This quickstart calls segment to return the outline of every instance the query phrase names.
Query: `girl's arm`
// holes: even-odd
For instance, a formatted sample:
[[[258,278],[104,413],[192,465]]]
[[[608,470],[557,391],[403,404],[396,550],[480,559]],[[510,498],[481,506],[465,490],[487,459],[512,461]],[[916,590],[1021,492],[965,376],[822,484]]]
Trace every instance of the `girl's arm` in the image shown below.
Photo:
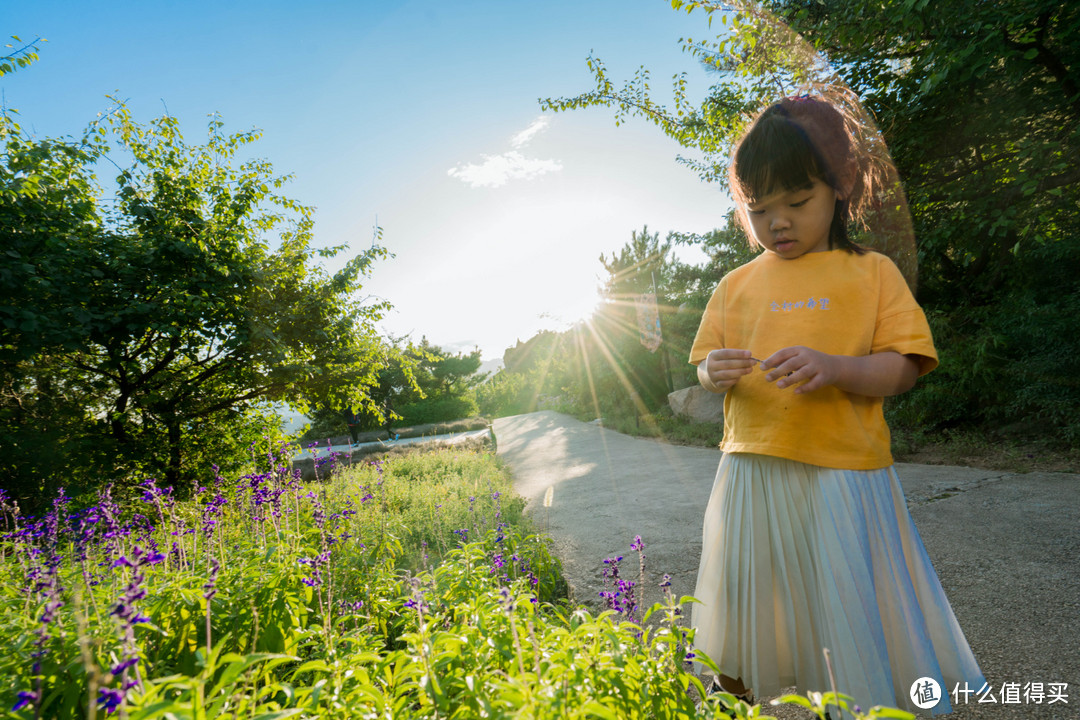
[[[883,397],[901,394],[914,386],[919,374],[919,362],[916,356],[889,351],[858,357],[828,354],[800,346],[794,346],[778,351],[763,361],[763,367],[772,368],[765,379],[781,389],[795,385],[795,394],[806,394],[829,384],[850,393],[874,397]]]
[[[740,377],[753,372],[753,363],[750,350],[730,349],[719,349],[710,351],[706,358],[699,363],[697,370],[698,382],[707,390],[714,393],[723,393],[738,381]]]

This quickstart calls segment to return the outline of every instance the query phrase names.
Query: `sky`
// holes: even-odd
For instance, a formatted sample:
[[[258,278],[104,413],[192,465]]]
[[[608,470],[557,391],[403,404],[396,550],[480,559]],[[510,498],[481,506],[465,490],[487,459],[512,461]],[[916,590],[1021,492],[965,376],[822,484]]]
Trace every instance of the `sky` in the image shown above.
[[[34,66],[0,78],[3,105],[18,110],[23,128],[41,137],[75,135],[119,97],[141,123],[167,113],[178,118],[189,142],[200,142],[210,113],[220,113],[227,132],[263,131],[252,152],[272,162],[276,172],[295,175],[284,194],[316,208],[315,246],[350,245],[350,256],[369,248],[376,224],[392,257],[375,264],[361,294],[394,305],[378,325],[386,335],[427,341],[457,353],[479,348],[485,361],[502,357],[504,350],[544,329],[562,330],[592,313],[604,273],[598,257],[618,250],[646,225],[650,232],[705,232],[721,225],[730,201],[718,187],[702,183],[693,171],[675,161],[682,149],[650,123],[636,119],[616,127],[611,109],[593,108],[560,113],[541,112],[538,98],[575,96],[594,86],[585,60],[593,51],[620,84],[642,65],[651,70],[653,92],[669,101],[672,75],[686,71],[690,98],[701,98],[710,79],[680,47],[680,38],[709,36],[706,15],[673,11],[668,0],[425,0],[193,1],[38,0],[1,3],[0,27],[4,37],[45,38]]]

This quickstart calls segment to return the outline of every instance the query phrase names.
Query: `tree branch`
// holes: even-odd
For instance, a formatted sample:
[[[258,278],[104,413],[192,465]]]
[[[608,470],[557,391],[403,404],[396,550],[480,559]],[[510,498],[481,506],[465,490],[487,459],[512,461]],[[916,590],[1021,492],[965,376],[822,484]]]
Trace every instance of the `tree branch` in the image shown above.
[[[1035,189],[1030,194],[1043,193],[1056,188],[1068,186],[1080,183],[1080,167],[1074,167],[1071,171],[1055,176],[1044,176],[1036,185]],[[1000,197],[1004,208],[1016,202],[1025,194],[1022,187],[1015,185],[994,197]],[[934,203],[956,201],[958,197],[953,193],[935,193],[924,196],[925,201]],[[927,179],[926,182],[937,185],[942,181],[939,179]]]
[[[1007,29],[1002,29],[1002,38],[1007,46],[1019,52],[1026,52],[1033,49],[1037,52],[1032,60],[1043,67],[1060,85],[1075,114],[1080,115],[1080,89],[1075,82],[1072,74],[1064,63],[1045,43],[1045,37],[1052,16],[1050,12],[1045,12],[1039,17],[1035,41],[1026,43],[1018,42],[1010,38]]]

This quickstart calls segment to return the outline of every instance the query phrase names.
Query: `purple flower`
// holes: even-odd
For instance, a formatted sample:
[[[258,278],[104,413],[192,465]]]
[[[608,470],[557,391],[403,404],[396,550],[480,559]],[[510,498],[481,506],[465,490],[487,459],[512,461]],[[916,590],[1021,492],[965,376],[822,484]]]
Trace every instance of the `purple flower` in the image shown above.
[[[603,564],[608,567],[603,568],[603,577],[610,579],[617,579],[619,576],[619,564],[623,559],[622,555],[615,558],[607,558],[603,560]]]
[[[328,564],[330,559],[331,552],[327,550],[313,558],[299,558],[298,563],[311,568],[311,574],[309,577],[300,579],[302,583],[310,587],[317,588],[322,587],[323,583],[323,577],[321,568]]]
[[[130,553],[130,558],[122,555],[112,563],[111,567],[114,568],[123,566],[135,569],[161,562],[165,559],[165,555],[158,552],[145,552],[140,546],[134,545]]]
[[[419,578],[413,577],[409,579],[412,590],[410,597],[402,604],[406,608],[415,609],[421,616],[429,610],[429,606],[422,588]]]
[[[141,586],[144,581],[143,568],[164,560],[164,555],[153,551],[145,551],[138,545],[134,545],[129,553],[130,558],[121,556],[112,567],[124,566],[132,569],[131,575],[123,593],[117,601],[111,613],[121,620],[121,626],[124,637],[124,647],[126,658],[116,667],[121,667],[122,682],[124,689],[138,685],[138,651],[135,639],[134,626],[140,623],[149,622],[150,618],[139,613],[134,603],[146,597],[146,590]],[[128,682],[128,670],[134,668],[136,673],[136,680]]]
[[[342,599],[338,601],[342,610],[354,613],[358,613],[362,609],[364,604],[362,600],[350,601]]]
[[[111,668],[110,673],[115,676],[119,676],[126,670],[134,666],[138,663],[138,658],[128,658]]]
[[[413,593],[402,605],[406,608],[415,609],[422,614],[428,611],[429,607],[424,594],[421,590],[417,589]]]
[[[36,692],[30,691],[20,691],[17,695],[17,701],[13,707],[11,712],[16,712],[31,704],[37,703],[38,696]]]
[[[604,599],[607,607],[625,615],[629,619],[633,620],[633,615],[637,608],[637,602],[635,596],[636,582],[622,579],[619,574],[619,564],[624,557],[620,556],[615,558],[608,558],[604,560],[603,577],[609,581],[612,590],[599,592],[600,597]]]
[[[111,713],[116,712],[123,700],[123,693],[119,690],[108,688],[100,688],[97,702],[99,707],[104,709],[106,713]]]
[[[206,539],[210,539],[217,524],[217,518],[221,515],[223,506],[227,504],[227,500],[221,493],[217,493],[214,498],[207,503],[203,511],[202,520],[202,526],[203,534]]]

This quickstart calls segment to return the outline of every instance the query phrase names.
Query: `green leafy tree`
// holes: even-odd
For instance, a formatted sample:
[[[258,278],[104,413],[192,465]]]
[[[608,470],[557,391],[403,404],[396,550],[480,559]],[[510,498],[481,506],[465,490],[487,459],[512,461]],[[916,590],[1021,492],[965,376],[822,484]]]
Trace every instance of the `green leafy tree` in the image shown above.
[[[346,430],[346,418],[351,410],[359,430],[365,431],[448,421],[475,416],[478,412],[473,389],[485,378],[476,374],[481,362],[481,351],[477,349],[470,353],[451,353],[422,338],[419,344],[397,340],[387,346],[387,360],[378,371],[368,391],[369,402],[365,406],[319,405],[313,430],[317,428],[323,433],[332,428],[343,434]],[[315,434],[309,432],[304,438],[315,439]]]
[[[12,35],[11,39],[15,42],[4,44],[5,54],[0,55],[0,77],[26,67],[39,59],[38,52],[38,43],[47,42],[44,38],[36,38],[32,42],[24,43],[18,36]]]
[[[183,489],[213,463],[235,466],[265,420],[266,401],[285,401],[305,410],[313,403],[371,405],[368,393],[389,353],[373,328],[387,304],[364,305],[353,299],[372,264],[387,253],[376,243],[331,274],[319,264],[345,248],[312,249],[313,210],[279,194],[289,177],[276,175],[266,160],[239,160],[258,132],[225,135],[220,119],[212,119],[205,145],[187,144],[174,117],[163,117],[141,126],[121,105],[75,140],[35,139],[24,134],[10,115],[0,121],[4,149],[0,164],[0,225],[6,261],[0,274],[0,374],[4,485],[30,497],[52,481],[34,469],[40,449],[25,444],[47,429],[63,473],[89,483],[151,474]],[[94,173],[109,166],[116,169],[115,190],[108,194]]]
[[[675,76],[672,105],[657,101],[644,68],[621,87],[612,81],[599,57],[588,59],[597,86],[578,96],[540,101],[543,107],[559,111],[600,105],[612,109],[618,123],[635,116],[649,120],[694,153],[681,159],[707,180],[723,183],[731,145],[751,112],[812,82],[849,86],[876,118],[891,149],[909,200],[918,246],[921,300],[931,316],[943,366],[898,403],[912,422],[992,424],[1024,418],[1042,421],[1060,440],[1080,437],[1080,335],[1062,332],[1080,307],[1080,172],[1071,160],[1080,148],[1080,91],[1075,74],[1080,55],[1080,5],[1045,0],[990,3],[966,0],[945,4],[916,0],[878,2],[827,0],[727,4],[673,0],[673,8],[704,12],[714,33],[707,40],[684,40],[684,50],[719,78],[698,102],[688,99],[685,76]]]
[[[422,338],[420,345],[410,349],[409,353],[415,361],[414,371],[415,387],[401,388],[393,402],[402,424],[407,426],[447,421],[475,416],[479,411],[474,397],[474,388],[485,378],[476,374],[482,362],[480,349],[467,353],[451,353],[428,342],[426,338]]]
[[[663,333],[671,306],[665,291],[672,266],[669,260],[672,244],[671,240],[661,240],[658,233],[650,233],[646,225],[640,232],[632,231],[630,241],[609,256],[601,255],[599,259],[608,275],[603,288],[604,301],[594,315],[582,342],[591,359],[591,382],[601,398],[615,403],[628,412],[652,410],[663,404],[669,391],[667,359],[670,343],[662,341],[660,349],[650,351],[642,345],[638,319],[638,306],[644,293],[655,293]]]
[[[570,341],[571,333],[542,330],[524,342],[518,340],[515,346],[506,349],[503,356],[503,366],[493,377],[477,386],[474,392],[480,413],[489,417],[503,417],[531,412],[555,406],[566,399],[566,369],[568,353],[577,351]]]
[[[548,366],[553,355],[558,352],[558,348],[562,334],[551,330],[542,330],[524,342],[518,340],[515,346],[505,350],[503,357],[503,369],[509,372],[524,374],[534,369]]]
[[[539,400],[537,388],[540,383],[532,376],[536,374],[510,371],[504,367],[488,381],[478,386],[474,391],[479,413],[487,417],[494,418],[504,417],[533,412],[539,409]]]

